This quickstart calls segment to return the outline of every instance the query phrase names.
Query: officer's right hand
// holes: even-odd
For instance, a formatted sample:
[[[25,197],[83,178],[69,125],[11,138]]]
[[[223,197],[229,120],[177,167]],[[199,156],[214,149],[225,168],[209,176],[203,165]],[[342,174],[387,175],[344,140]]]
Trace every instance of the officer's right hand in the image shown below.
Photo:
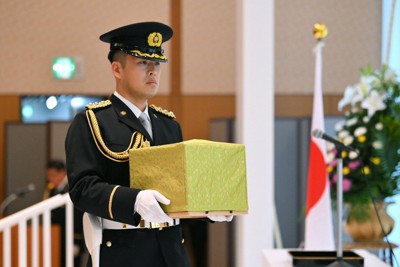
[[[155,223],[162,223],[167,222],[171,224],[173,223],[173,219],[165,214],[161,208],[158,202],[166,205],[170,205],[170,200],[157,191],[155,190],[143,190],[138,193],[135,204],[134,208],[136,212],[139,213],[144,220]]]

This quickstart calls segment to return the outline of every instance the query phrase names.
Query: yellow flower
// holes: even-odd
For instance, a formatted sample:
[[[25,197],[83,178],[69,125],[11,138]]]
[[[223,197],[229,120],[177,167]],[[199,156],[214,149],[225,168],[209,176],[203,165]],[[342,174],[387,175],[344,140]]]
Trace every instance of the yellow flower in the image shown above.
[[[365,142],[366,140],[366,136],[364,135],[362,135],[358,137],[357,140],[361,143]]]
[[[371,171],[370,170],[369,166],[365,166],[363,169],[364,174],[366,175],[370,174]]]
[[[335,169],[331,166],[327,166],[326,170],[327,170],[328,173],[330,173]]]
[[[342,153],[342,158],[346,158],[348,154],[347,151],[343,150]]]
[[[346,175],[350,173],[350,169],[347,167],[343,167],[343,175]]]
[[[369,160],[376,165],[379,165],[381,163],[381,159],[378,157],[373,157]]]

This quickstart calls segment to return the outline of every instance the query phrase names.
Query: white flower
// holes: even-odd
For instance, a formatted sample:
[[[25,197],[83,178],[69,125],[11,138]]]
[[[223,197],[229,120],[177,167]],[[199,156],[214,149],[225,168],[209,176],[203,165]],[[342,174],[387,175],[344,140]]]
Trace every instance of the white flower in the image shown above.
[[[347,126],[351,126],[355,125],[358,121],[357,117],[354,117],[352,118],[348,120],[347,120],[346,124]]]
[[[338,122],[334,125],[336,126],[334,127],[336,132],[337,132],[343,129],[344,124],[345,126],[345,121],[343,120]]]
[[[372,146],[376,149],[382,149],[383,145],[381,141],[374,141],[372,144]]]
[[[348,136],[349,136],[349,132],[345,130],[343,130],[339,132],[338,135],[339,138],[343,139]]]
[[[349,145],[351,145],[353,143],[354,137],[349,135],[350,136],[346,136],[343,140],[343,143],[348,146]]]
[[[358,157],[358,153],[354,151],[350,151],[349,155],[348,155],[350,159],[354,159]]]
[[[368,84],[364,83],[360,83],[358,87],[357,86],[358,91],[357,89],[359,96],[360,94],[360,98],[359,101],[362,101],[368,94],[371,88],[372,87]]]
[[[396,74],[393,70],[389,69],[388,68],[385,72],[384,79],[385,81],[392,82],[396,82]]]
[[[362,87],[360,83],[359,83],[355,85],[354,84],[355,91],[356,91],[351,102],[354,107],[358,102],[361,102],[364,98],[365,95],[364,94]]]
[[[375,114],[376,111],[380,110],[384,110],[386,107],[384,101],[386,98],[386,94],[384,94],[380,95],[377,91],[372,91],[366,99],[362,102],[361,106],[364,108],[368,110],[368,116],[371,117]]]
[[[375,126],[376,129],[378,130],[382,130],[383,128],[383,124],[380,122],[378,122]]]
[[[368,123],[370,119],[368,116],[364,116],[363,118],[363,122],[366,123]]]
[[[357,93],[356,89],[355,88],[351,86],[347,86],[345,90],[343,98],[339,101],[338,105],[338,109],[340,112],[343,108],[345,106],[352,103],[352,102],[354,98]]]
[[[330,151],[334,149],[335,147],[335,145],[333,143],[329,142],[327,142],[326,146],[328,151]]]
[[[367,76],[362,76],[360,80],[360,82],[364,87],[365,85],[364,89],[366,93],[365,95],[366,95],[371,91],[372,87],[374,87],[380,84],[380,82],[378,78],[374,75],[369,75]]]
[[[334,160],[336,156],[335,153],[328,153],[326,158],[326,162],[329,163],[333,162],[333,160]]]
[[[367,132],[367,128],[365,127],[359,127],[355,129],[354,134],[357,138],[358,137],[362,135],[365,135]]]
[[[373,90],[373,88],[379,86],[380,82],[380,81],[376,76],[372,75],[367,75],[369,76],[361,76],[360,83],[360,89],[362,96],[362,100],[363,100],[368,97],[368,96]]]

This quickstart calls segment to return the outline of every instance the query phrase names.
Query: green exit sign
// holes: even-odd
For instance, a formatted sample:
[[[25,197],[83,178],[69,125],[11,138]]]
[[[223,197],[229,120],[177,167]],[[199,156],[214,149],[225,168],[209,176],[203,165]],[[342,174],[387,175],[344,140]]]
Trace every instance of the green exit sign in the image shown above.
[[[76,59],[72,57],[56,57],[53,59],[52,70],[53,76],[54,78],[64,80],[73,79],[77,78],[77,70],[78,68],[77,63],[78,63]]]

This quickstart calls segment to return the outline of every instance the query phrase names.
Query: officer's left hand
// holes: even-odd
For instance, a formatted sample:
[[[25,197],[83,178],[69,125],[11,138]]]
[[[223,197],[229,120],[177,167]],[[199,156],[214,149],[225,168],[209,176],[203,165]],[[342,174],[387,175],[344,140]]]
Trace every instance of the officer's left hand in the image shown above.
[[[228,222],[232,221],[233,217],[232,215],[228,216],[207,216],[209,219],[215,222]]]

